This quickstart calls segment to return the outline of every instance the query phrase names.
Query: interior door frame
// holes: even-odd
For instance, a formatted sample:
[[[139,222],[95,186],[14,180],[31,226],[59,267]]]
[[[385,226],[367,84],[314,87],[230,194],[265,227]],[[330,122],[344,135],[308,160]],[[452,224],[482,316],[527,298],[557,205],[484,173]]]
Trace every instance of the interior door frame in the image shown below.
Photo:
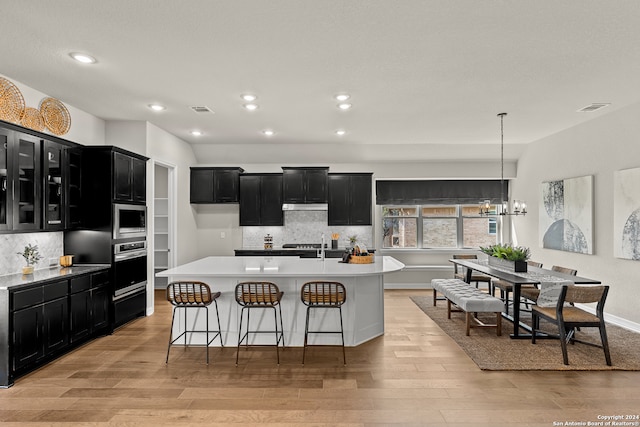
[[[177,166],[168,162],[153,159],[152,162],[153,177],[151,181],[153,184],[153,214],[155,214],[155,167],[159,166],[167,169],[167,187],[168,209],[168,246],[169,250],[168,255],[168,268],[175,267],[177,260],[177,237],[176,233],[177,227],[177,205],[176,201],[177,193]],[[155,269],[155,255],[154,253],[151,269]],[[154,223],[148,235],[153,235],[155,228]],[[148,251],[153,254],[153,247]],[[155,280],[152,281],[155,289]],[[155,240],[151,243],[155,244]]]

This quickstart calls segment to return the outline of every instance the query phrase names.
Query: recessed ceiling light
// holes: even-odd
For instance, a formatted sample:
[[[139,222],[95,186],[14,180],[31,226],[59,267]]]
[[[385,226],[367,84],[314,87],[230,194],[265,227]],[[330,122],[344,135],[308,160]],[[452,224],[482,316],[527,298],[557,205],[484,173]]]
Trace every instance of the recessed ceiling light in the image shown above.
[[[257,96],[253,94],[247,93],[246,94],[242,94],[241,97],[244,101],[251,102],[256,100],[257,98]]]
[[[345,93],[343,93],[335,95],[335,99],[341,102],[348,100],[350,97],[350,95]]]
[[[192,132],[191,130],[191,134],[194,136],[201,136],[203,133],[201,131],[197,130],[193,130]]]
[[[342,136],[346,134],[346,131],[342,129],[340,129],[335,131],[335,134],[339,136]]]
[[[148,107],[153,110],[156,111],[162,111],[166,109],[167,108],[163,105],[159,104],[149,104]]]
[[[89,55],[81,53],[75,52],[69,54],[73,59],[84,64],[93,64],[97,62],[97,60],[93,57]]]
[[[258,109],[258,105],[253,103],[248,103],[243,105],[244,108],[250,111],[256,111],[254,110]]]
[[[338,108],[342,110],[349,110],[352,106],[352,104],[348,103],[340,103],[339,105],[338,103]]]
[[[261,132],[264,134],[264,135],[269,137],[275,135],[275,131],[274,131],[270,129],[266,129]]]

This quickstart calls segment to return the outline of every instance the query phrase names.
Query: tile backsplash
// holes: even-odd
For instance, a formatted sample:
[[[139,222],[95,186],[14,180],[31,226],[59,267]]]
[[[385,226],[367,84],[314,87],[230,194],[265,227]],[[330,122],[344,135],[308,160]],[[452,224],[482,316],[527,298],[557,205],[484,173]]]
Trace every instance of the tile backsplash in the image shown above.
[[[0,258],[0,275],[4,275],[20,273],[22,267],[26,265],[23,257],[16,253],[22,252],[27,244],[37,245],[42,258],[39,263],[35,265],[35,269],[49,268],[49,258],[54,258],[58,259],[63,253],[63,232],[44,232],[41,233],[0,234],[0,248],[2,248],[2,255]]]
[[[243,227],[243,247],[248,248],[254,247],[258,248],[263,247],[265,235],[270,234],[273,238],[274,247],[279,247],[286,243],[320,243],[322,233],[325,238],[325,243],[329,246],[331,242],[331,235],[335,233],[340,234],[338,247],[342,249],[349,246],[349,236],[356,235],[359,242],[370,248],[374,248],[372,226],[328,226],[328,213],[324,211],[285,211],[284,226],[278,227]]]

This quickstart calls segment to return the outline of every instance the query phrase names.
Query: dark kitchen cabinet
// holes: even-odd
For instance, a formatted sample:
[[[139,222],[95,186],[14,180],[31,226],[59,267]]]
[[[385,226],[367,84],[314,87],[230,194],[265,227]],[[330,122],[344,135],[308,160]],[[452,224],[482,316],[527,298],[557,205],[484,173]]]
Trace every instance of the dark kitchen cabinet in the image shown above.
[[[53,280],[30,284],[26,283],[0,290],[0,307],[4,307],[4,311],[0,311],[0,387],[10,386],[15,377],[26,373],[61,355],[83,342],[109,332],[111,326],[109,320],[111,305],[110,268],[101,268],[92,272],[80,274],[71,273],[63,279]]]
[[[242,174],[240,177],[240,226],[282,226],[284,223],[284,217],[282,209],[282,186],[283,178],[282,174]]]
[[[283,167],[283,203],[327,203],[327,187],[328,167],[310,167],[306,168],[298,167]]]
[[[65,228],[70,229],[81,226],[82,222],[82,207],[81,203],[82,197],[82,152],[80,148],[68,148],[66,151],[66,161],[65,174],[63,178],[65,185],[65,199],[64,203],[65,211],[64,215],[65,219]]]
[[[39,230],[41,222],[41,140],[31,135],[15,132],[15,137],[13,155],[13,212],[13,230]]]
[[[72,343],[79,341],[89,336],[93,333],[107,328],[109,323],[109,291],[108,287],[109,283],[109,279],[108,272],[101,272],[83,276],[76,278],[70,280],[69,290],[70,296],[70,339]]]
[[[43,229],[48,230],[63,230],[65,227],[65,216],[66,212],[64,200],[67,186],[67,174],[64,173],[65,164],[64,160],[65,154],[65,146],[48,140],[43,140],[43,147],[42,165],[43,175]]]
[[[0,127],[0,232],[21,231],[46,231],[63,230],[70,224],[79,225],[78,214],[80,207],[79,196],[72,200],[69,189],[70,183],[75,182],[77,190],[71,194],[79,194],[80,184],[80,164],[75,162],[78,173],[73,174],[68,170],[72,167],[67,152],[72,149],[78,150],[81,146],[50,135],[46,135],[17,125],[2,123]],[[68,217],[69,204],[75,204],[74,216]],[[76,177],[75,181],[70,181],[72,176]]]
[[[372,173],[353,173],[351,174],[328,174],[328,225],[372,225]]]
[[[114,190],[114,200],[121,202],[145,203],[146,199],[146,160],[135,157],[119,152],[113,152],[113,162],[114,180],[113,184]]]
[[[13,172],[12,153],[11,149],[14,132],[0,127],[0,231],[12,230],[13,210],[12,190],[13,180]]]
[[[190,203],[197,204],[228,203],[235,203],[239,202],[239,179],[240,175],[244,170],[238,167],[233,167],[229,168],[223,167],[190,167]]]
[[[61,281],[45,285],[41,285],[17,291],[11,293],[11,299],[14,310],[12,314],[13,326],[13,369],[18,370],[34,363],[67,346],[69,342],[69,318],[67,294],[67,281]]]

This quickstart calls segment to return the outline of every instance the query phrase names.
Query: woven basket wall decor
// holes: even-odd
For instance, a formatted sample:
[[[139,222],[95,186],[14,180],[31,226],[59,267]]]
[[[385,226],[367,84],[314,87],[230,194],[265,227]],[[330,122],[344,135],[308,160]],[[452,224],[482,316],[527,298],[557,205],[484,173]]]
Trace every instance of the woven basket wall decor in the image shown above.
[[[24,112],[25,106],[25,102],[22,94],[18,88],[10,81],[4,78],[0,77],[0,119],[3,120],[15,123],[19,123]]]
[[[21,120],[21,124],[26,127],[35,130],[39,131],[43,131],[45,127],[44,120],[41,113],[38,109],[30,107],[26,107]]]
[[[41,100],[39,109],[44,120],[44,124],[50,132],[56,135],[61,135],[65,134],[70,130],[71,122],[71,117],[69,112],[62,102],[54,98],[45,98]]]

